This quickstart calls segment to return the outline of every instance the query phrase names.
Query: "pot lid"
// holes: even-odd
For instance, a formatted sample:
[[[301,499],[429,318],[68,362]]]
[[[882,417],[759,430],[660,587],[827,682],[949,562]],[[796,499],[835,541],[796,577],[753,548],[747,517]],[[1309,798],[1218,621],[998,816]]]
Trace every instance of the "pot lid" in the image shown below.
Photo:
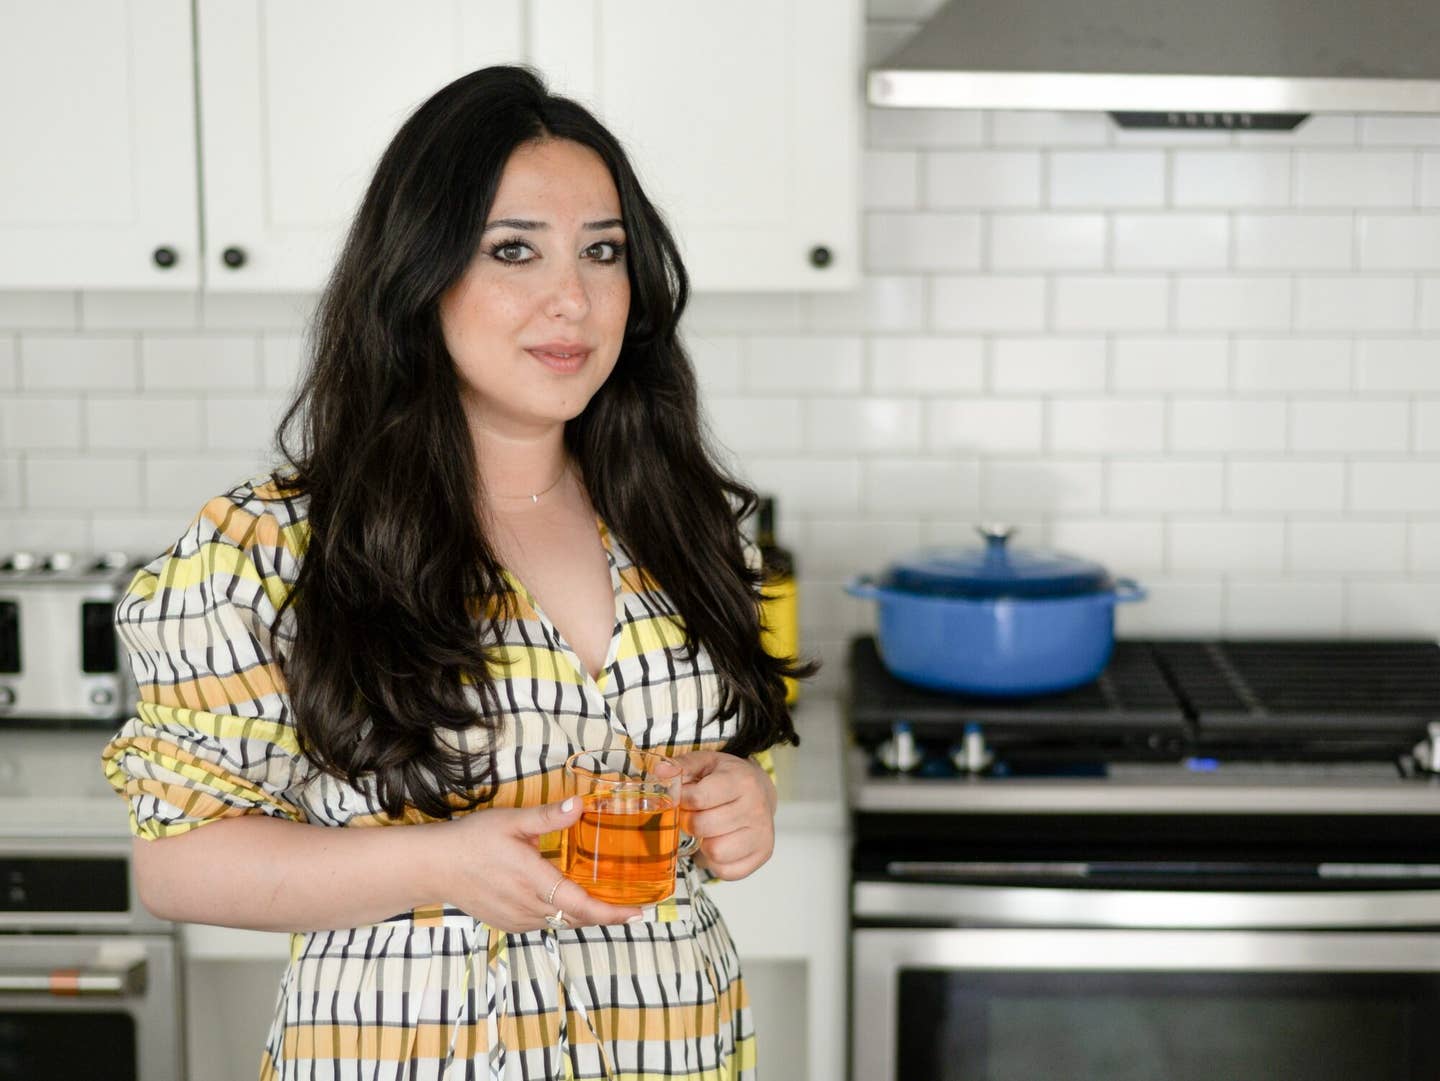
[[[986,541],[983,547],[951,547],[927,549],[893,563],[879,585],[894,591],[924,596],[978,599],[1015,598],[1064,598],[1104,592],[1114,589],[1114,582],[1102,564],[1054,551],[1022,548],[1009,543],[1016,530],[1008,526],[982,525],[977,530]]]

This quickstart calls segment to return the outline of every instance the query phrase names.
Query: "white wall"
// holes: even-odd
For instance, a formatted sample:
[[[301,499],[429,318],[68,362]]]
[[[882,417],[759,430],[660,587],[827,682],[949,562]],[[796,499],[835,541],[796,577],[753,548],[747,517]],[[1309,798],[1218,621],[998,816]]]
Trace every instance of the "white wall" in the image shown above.
[[[866,279],[859,295],[714,295],[697,297],[687,320],[714,430],[753,482],[778,494],[782,537],[799,555],[806,643],[832,661],[821,681],[834,686],[846,637],[869,624],[870,610],[839,590],[846,577],[923,543],[962,540],[978,519],[1016,520],[1030,543],[1048,542],[1094,557],[1150,586],[1153,599],[1122,612],[1122,632],[1363,635],[1440,632],[1440,117],[1316,116],[1292,134],[1121,133],[1101,114],[870,111],[865,160]],[[311,297],[0,293],[0,547],[155,548],[169,541],[204,499],[257,468],[298,363]],[[869,52],[876,57],[911,30],[935,0],[871,0]]]

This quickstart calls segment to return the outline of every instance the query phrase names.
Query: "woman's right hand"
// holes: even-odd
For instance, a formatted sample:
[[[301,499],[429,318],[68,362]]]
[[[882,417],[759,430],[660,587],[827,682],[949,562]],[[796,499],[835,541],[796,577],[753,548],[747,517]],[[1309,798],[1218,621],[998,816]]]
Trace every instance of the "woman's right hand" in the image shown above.
[[[506,932],[523,932],[547,927],[545,917],[560,911],[569,927],[625,923],[642,915],[638,907],[612,905],[591,897],[580,885],[564,877],[556,867],[539,854],[538,841],[545,833],[568,828],[580,816],[580,801],[572,798],[562,803],[522,808],[495,808],[478,810],[435,826],[439,846],[435,854],[437,899],[457,906],[476,919]]]

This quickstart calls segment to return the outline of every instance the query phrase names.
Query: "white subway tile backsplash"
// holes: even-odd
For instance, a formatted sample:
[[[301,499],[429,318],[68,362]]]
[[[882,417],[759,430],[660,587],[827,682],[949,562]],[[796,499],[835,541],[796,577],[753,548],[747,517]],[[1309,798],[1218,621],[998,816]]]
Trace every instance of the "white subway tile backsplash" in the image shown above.
[[[261,386],[268,390],[289,392],[298,386],[306,361],[304,340],[300,335],[266,334],[261,337],[261,357],[262,373]]]
[[[851,518],[817,517],[806,524],[796,557],[803,575],[838,576],[860,573],[878,573],[893,560],[918,548],[922,543],[919,522],[915,519],[887,518]],[[780,508],[781,515],[786,513],[786,508]]]
[[[1440,207],[1440,152],[1428,152],[1420,155],[1420,182],[1419,205],[1426,207]]]
[[[90,397],[84,404],[84,419],[87,447],[92,450],[118,449],[201,454],[206,444],[201,400],[197,397],[149,394],[145,395]]]
[[[1103,146],[1108,140],[1112,124],[1104,113],[1036,110],[997,110],[990,113],[991,141],[994,145],[1059,146]]]
[[[1360,267],[1367,270],[1424,269],[1440,266],[1440,212],[1424,213],[1360,214],[1357,219],[1360,247]]]
[[[1347,520],[1302,520],[1289,522],[1289,565],[1293,571],[1303,573],[1325,572],[1341,574],[1367,574],[1402,573],[1405,567],[1406,527],[1402,522],[1371,522]]]
[[[925,327],[925,278],[919,275],[886,275],[872,274],[867,276],[857,292],[830,292],[813,294],[802,298],[809,330],[824,334],[842,333],[919,331]]]
[[[996,338],[992,346],[991,389],[1000,393],[1026,393],[1054,395],[1075,391],[1101,391],[1106,385],[1106,341],[1101,337],[1053,337]]]
[[[921,403],[916,399],[869,398],[812,398],[805,403],[807,441],[810,449],[823,453],[840,452],[886,452],[899,453],[919,451],[921,442]]]
[[[1164,277],[1151,275],[1126,275],[1098,276],[1062,276],[1055,279],[1054,326],[1061,331],[1095,330],[1140,331],[1163,329],[1168,325],[1170,314],[1170,285]]]
[[[133,507],[140,489],[141,461],[139,456],[106,453],[87,456],[29,454],[23,464],[25,506],[45,510],[66,510],[113,509]]]
[[[950,152],[934,151],[924,155],[922,204],[934,208],[1038,207],[1042,200],[1042,155],[1036,151],[975,150]]]
[[[978,392],[984,386],[984,353],[982,340],[974,337],[930,338],[873,337],[870,341],[869,372],[868,387],[882,393],[914,392],[933,394],[961,392]]]
[[[1351,507],[1354,511],[1382,513],[1434,513],[1440,510],[1440,461],[1411,461],[1396,459],[1384,461],[1361,461],[1350,464]]]
[[[1414,159],[1411,153],[1387,151],[1344,151],[1298,150],[1295,155],[1297,205],[1304,207],[1375,207],[1379,206],[1412,207],[1416,201]]]
[[[974,270],[981,266],[981,218],[978,214],[923,212],[872,212],[867,215],[865,265],[868,270],[882,272],[908,272]]]
[[[84,330],[175,330],[194,329],[199,326],[199,292],[169,291],[87,291],[79,294],[79,325]]]
[[[740,393],[742,386],[742,340],[737,337],[692,334],[685,337],[684,343],[696,374],[702,404],[713,397]]]
[[[1179,511],[1219,511],[1224,504],[1224,466],[1220,461],[1130,460],[1113,460],[1108,467],[1108,511],[1124,513]]]
[[[1338,461],[1264,460],[1232,460],[1229,464],[1228,499],[1230,510],[1241,512],[1336,511],[1343,507],[1345,498],[1345,465]]]
[[[991,458],[982,463],[982,503],[987,514],[1011,517],[1017,512],[1048,515],[1094,514],[1100,512],[1104,491],[1104,469],[1100,461],[1054,460],[1004,460]]]
[[[179,336],[147,335],[141,341],[142,386],[147,390],[182,389],[186,390],[257,389],[261,372],[259,339],[249,335]]]
[[[1176,326],[1183,330],[1285,330],[1291,325],[1292,285],[1287,277],[1272,275],[1240,276],[1182,275],[1176,281]]]
[[[1409,442],[1409,403],[1402,401],[1369,401],[1347,400],[1312,401],[1295,400],[1291,404],[1291,449],[1301,452],[1326,452],[1360,454],[1405,452]]]
[[[1440,278],[1421,277],[1420,282],[1420,309],[1418,321],[1418,329],[1430,331],[1440,330]]]
[[[1440,400],[1421,400],[1413,403],[1413,411],[1415,427],[1412,448],[1417,452],[1425,455],[1440,453]]]
[[[931,279],[931,325],[942,331],[1037,331],[1044,328],[1046,317],[1046,280],[1039,276],[936,276]]]
[[[90,535],[85,547],[95,551],[122,551],[136,556],[153,557],[171,547],[187,527],[183,515],[177,515],[172,511],[160,511],[153,514],[97,513],[89,523]]]
[[[1124,337],[1116,336],[1112,345],[1113,358],[1112,375],[1114,389],[1122,392],[1171,391],[1176,392],[1225,390],[1229,384],[1228,344],[1224,336],[1170,337]]]
[[[1166,161],[1165,152],[1158,150],[1117,150],[1083,151],[1057,150],[1050,154],[1049,191],[1050,205],[1057,207],[1142,207],[1163,205],[1165,201]]]
[[[1440,638],[1440,581],[1395,580],[1388,582],[1351,581],[1347,583],[1348,630],[1355,636]]]
[[[1072,518],[1057,519],[1050,524],[1049,541],[1052,547],[1068,553],[1103,562],[1113,574],[1127,576],[1158,570],[1164,563],[1164,524],[1157,520],[1129,520],[1109,518]]]
[[[1301,276],[1296,280],[1296,328],[1301,331],[1320,330],[1374,331],[1379,330],[1405,331],[1413,328],[1415,321],[1415,289],[1413,279],[1394,275],[1355,276],[1344,275],[1323,277]]]
[[[914,151],[902,150],[871,150],[864,153],[862,188],[863,206],[868,209],[913,209],[919,205],[919,183],[920,155]]]
[[[803,448],[804,415],[801,398],[764,398],[752,396],[715,396],[705,398],[704,407],[710,429],[716,439],[727,448],[741,456],[751,453],[800,452]]]
[[[1413,574],[1440,574],[1440,521],[1421,521],[1411,523],[1408,528],[1407,540],[1408,568]]]
[[[1165,436],[1165,405],[1160,399],[1074,399],[1052,402],[1050,408],[1050,447],[1057,452],[1104,453],[1157,451],[1163,448]]]
[[[809,458],[750,455],[745,458],[743,473],[753,488],[773,494],[785,514],[824,516],[859,514],[861,508],[861,463],[853,458]]]
[[[1359,117],[1359,142],[1365,146],[1440,146],[1440,117],[1424,115],[1374,115]]]
[[[1224,598],[1224,584],[1213,576],[1166,577],[1146,576],[1141,582],[1149,596],[1144,602],[1118,605],[1116,609],[1116,634],[1123,637],[1156,636],[1213,636],[1222,633]]]
[[[19,379],[19,366],[17,342],[14,336],[10,335],[0,334],[0,390],[9,391],[16,389]]]
[[[743,369],[746,389],[764,393],[780,391],[806,391],[812,393],[835,393],[860,390],[862,382],[862,342],[858,337],[793,337],[758,337],[750,339]]]
[[[311,324],[319,298],[318,293],[254,293],[202,292],[201,297],[201,326],[207,330],[254,332],[265,330],[298,332]]]
[[[9,330],[75,330],[79,325],[78,294],[73,292],[12,291],[0,290],[0,327]]]
[[[1043,403],[1036,400],[1014,400],[987,398],[963,400],[932,400],[925,404],[926,449],[943,454],[958,452],[965,454],[1024,453],[1038,454],[1043,450],[1044,432]]]
[[[1225,268],[1229,262],[1231,222],[1225,215],[1182,212],[1156,212],[1152,213],[1118,213],[1113,216],[1114,246],[1114,266],[1120,269],[1155,269],[1168,270]]]
[[[1106,261],[1106,221],[1102,214],[1007,213],[989,215],[989,267],[1001,270],[1102,269]]]
[[[267,468],[269,456],[255,455],[213,454],[203,456],[147,455],[143,465],[143,508],[147,510],[173,510],[179,513],[198,511],[208,500]]]
[[[1284,401],[1229,398],[1213,399],[1179,399],[1172,403],[1169,429],[1170,449],[1179,452],[1242,452],[1284,450],[1286,437],[1286,407]]]
[[[681,328],[683,334],[785,333],[801,330],[804,325],[800,295],[792,293],[724,293],[693,293],[683,316]]]
[[[1356,383],[1358,389],[1368,391],[1409,391],[1417,393],[1440,391],[1440,338],[1417,338],[1406,337],[1361,339],[1357,344]]]
[[[1237,578],[1228,580],[1224,626],[1226,633],[1236,636],[1254,635],[1261,636],[1328,637],[1343,623],[1345,598],[1342,583],[1332,580],[1275,580],[1271,578]]]
[[[968,513],[977,506],[979,489],[979,465],[976,461],[908,458],[873,460],[864,464],[864,507],[877,516],[933,517]]]
[[[7,398],[0,402],[0,435],[7,450],[57,449],[79,449],[82,445],[80,401],[74,397],[43,397],[28,396]]]
[[[20,339],[20,386],[26,390],[127,390],[137,388],[136,343],[132,336],[124,335],[96,337],[86,336],[67,337],[26,335]]]
[[[259,460],[271,453],[277,426],[287,404],[286,398],[275,396],[249,396],[225,395],[205,399],[203,407],[206,444],[210,449],[247,453]]]
[[[1240,572],[1281,571],[1284,565],[1285,551],[1284,523],[1277,521],[1259,521],[1239,519],[1206,519],[1198,520],[1176,519],[1168,524],[1168,553],[1170,570],[1178,572],[1209,571]]]
[[[1352,214],[1298,213],[1274,213],[1238,214],[1234,216],[1235,244],[1235,266],[1241,269],[1264,270],[1288,269],[1299,270],[1346,270],[1355,267],[1355,221]]]
[[[1291,152],[1262,149],[1244,150],[1195,149],[1173,151],[1171,199],[1175,207],[1283,207],[1291,204]]]
[[[11,550],[48,551],[77,551],[86,548],[89,533],[88,520],[84,514],[57,512],[42,517],[31,512],[0,517],[0,547]]]
[[[1236,337],[1233,371],[1235,390],[1242,392],[1289,391],[1345,391],[1351,386],[1351,343],[1350,338],[1288,337]]]
[[[980,519],[972,514],[959,518],[926,520],[921,523],[921,543],[928,546],[966,547],[973,548],[980,544]],[[1028,545],[1045,536],[1047,528],[1044,519],[1017,511],[1004,514],[1004,524],[1010,528],[1013,534],[1024,538],[1020,543]]]
[[[905,149],[979,146],[983,139],[983,116],[979,111],[943,109],[870,107],[867,112],[868,147],[873,148],[892,148]]]
[[[17,456],[0,456],[0,509],[9,510],[21,507],[23,500],[22,461]],[[0,517],[0,525],[8,526],[10,519],[9,515]]]

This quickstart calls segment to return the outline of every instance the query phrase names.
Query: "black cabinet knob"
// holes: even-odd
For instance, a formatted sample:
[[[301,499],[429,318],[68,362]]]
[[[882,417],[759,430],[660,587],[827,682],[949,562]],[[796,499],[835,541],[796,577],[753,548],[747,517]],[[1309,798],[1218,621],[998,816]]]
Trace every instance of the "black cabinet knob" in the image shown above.
[[[247,260],[247,255],[243,248],[231,246],[223,250],[221,257],[224,264],[228,267],[233,269],[237,269],[243,266]]]
[[[160,246],[155,249],[152,254],[153,261],[159,268],[168,269],[176,265],[179,257],[173,248],[166,246]]]
[[[811,249],[809,256],[812,265],[818,268],[824,268],[831,264],[833,257],[832,253],[828,247],[819,244]]]

